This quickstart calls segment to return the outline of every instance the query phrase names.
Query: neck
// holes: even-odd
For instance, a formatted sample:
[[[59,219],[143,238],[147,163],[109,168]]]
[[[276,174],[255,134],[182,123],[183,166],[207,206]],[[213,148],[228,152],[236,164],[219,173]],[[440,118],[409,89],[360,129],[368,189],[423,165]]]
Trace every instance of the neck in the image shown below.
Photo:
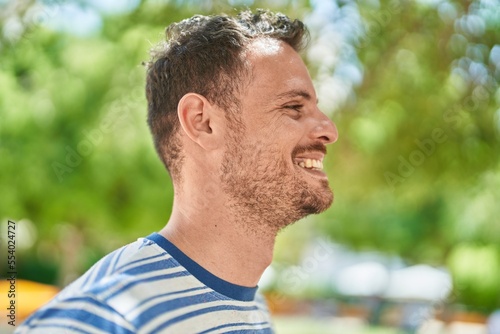
[[[271,231],[264,226],[259,226],[260,220],[250,221],[248,216],[243,217],[229,210],[222,194],[217,194],[206,202],[207,198],[191,193],[189,197],[176,193],[172,214],[167,225],[159,232],[194,261],[216,276],[231,283],[249,287],[256,286],[263,272],[270,264],[272,260],[274,244],[277,231]]]

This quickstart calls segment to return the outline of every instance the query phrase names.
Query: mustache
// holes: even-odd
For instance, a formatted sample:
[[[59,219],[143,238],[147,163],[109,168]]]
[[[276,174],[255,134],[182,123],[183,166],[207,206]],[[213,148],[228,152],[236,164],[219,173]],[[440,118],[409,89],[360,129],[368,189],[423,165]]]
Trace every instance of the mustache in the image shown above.
[[[311,145],[297,147],[293,150],[292,155],[293,156],[295,156],[302,153],[314,151],[318,151],[324,154],[325,155],[327,154],[327,150],[325,145],[320,143],[315,143],[313,144],[309,144]]]

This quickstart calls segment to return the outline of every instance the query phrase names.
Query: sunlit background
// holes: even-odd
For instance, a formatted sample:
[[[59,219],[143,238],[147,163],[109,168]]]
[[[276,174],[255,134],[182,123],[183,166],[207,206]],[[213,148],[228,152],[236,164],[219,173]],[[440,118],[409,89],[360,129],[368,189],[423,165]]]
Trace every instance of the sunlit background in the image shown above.
[[[0,1],[0,183],[1,255],[6,254],[7,219],[17,222],[18,321],[54,293],[54,286],[61,289],[110,251],[159,229],[167,222],[173,197],[171,182],[155,154],[147,128],[143,61],[148,61],[148,50],[163,37],[164,26],[195,14],[234,13],[243,8],[270,8],[305,21],[311,31],[311,43],[304,56],[316,86],[321,107],[336,123],[341,137],[329,150],[325,164],[335,193],[335,204],[323,215],[309,217],[282,232],[277,241],[274,261],[259,284],[268,298],[278,333],[487,333],[499,333],[500,277],[500,1],[496,0],[456,1],[446,0],[392,1],[365,0],[183,1],[152,0],[88,1]],[[6,331],[3,284],[0,330]],[[5,273],[7,258],[3,255],[0,265]]]

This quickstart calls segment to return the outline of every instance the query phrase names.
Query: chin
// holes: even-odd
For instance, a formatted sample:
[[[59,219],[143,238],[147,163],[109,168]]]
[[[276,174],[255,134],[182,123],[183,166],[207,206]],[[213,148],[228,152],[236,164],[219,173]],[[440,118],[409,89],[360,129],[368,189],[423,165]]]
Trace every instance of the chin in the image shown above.
[[[302,196],[302,199],[300,207],[304,215],[314,214],[318,214],[323,212],[329,208],[333,202],[334,197],[331,189],[327,186],[325,190],[324,186],[320,191],[310,192],[305,196]]]

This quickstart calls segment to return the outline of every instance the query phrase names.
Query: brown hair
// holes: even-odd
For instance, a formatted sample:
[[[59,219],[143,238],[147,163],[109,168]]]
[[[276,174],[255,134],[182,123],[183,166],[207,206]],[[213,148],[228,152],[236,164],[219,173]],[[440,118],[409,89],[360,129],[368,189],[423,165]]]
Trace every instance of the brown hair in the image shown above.
[[[197,15],[166,27],[166,40],[151,51],[151,59],[147,64],[146,96],[148,103],[148,122],[156,150],[173,179],[178,175],[183,157],[181,145],[177,135],[179,124],[177,113],[178,102],[186,93],[193,92],[202,95],[212,103],[226,110],[228,119],[234,118],[231,112],[238,104],[235,94],[242,86],[248,76],[246,72],[242,53],[251,40],[266,37],[283,41],[299,52],[307,42],[307,29],[300,20],[291,20],[283,14],[262,10],[256,12],[244,11],[234,18],[226,15],[206,16]]]

